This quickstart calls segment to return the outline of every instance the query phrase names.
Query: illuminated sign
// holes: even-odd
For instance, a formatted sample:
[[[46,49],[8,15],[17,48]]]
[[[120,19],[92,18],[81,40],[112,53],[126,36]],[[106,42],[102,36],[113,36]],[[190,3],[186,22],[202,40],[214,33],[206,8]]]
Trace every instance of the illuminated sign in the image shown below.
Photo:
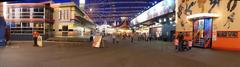
[[[163,0],[163,1],[157,4],[148,10],[144,12],[132,20],[131,23],[134,23],[132,22],[137,23],[141,23],[153,18],[164,15],[165,14],[170,13],[174,11],[175,4],[175,0]]]

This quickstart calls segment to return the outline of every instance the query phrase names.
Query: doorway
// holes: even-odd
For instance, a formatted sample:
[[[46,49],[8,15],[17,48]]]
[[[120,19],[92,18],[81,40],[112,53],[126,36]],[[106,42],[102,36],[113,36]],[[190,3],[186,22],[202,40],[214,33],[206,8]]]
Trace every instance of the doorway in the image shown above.
[[[199,18],[201,19],[192,20],[194,21],[193,24],[193,46],[195,46],[203,48],[211,48],[212,44],[212,30],[213,26],[212,28],[213,24],[212,26],[213,19],[211,18]]]
[[[66,25],[64,26],[62,26],[62,36],[68,36],[68,26]]]

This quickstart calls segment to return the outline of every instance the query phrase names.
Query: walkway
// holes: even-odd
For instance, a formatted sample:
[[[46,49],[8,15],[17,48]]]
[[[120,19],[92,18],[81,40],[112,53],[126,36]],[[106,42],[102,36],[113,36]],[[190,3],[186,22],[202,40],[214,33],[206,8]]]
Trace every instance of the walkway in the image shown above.
[[[239,61],[240,63],[240,52],[224,51],[215,50],[207,49],[194,48],[190,51],[186,52],[179,52],[175,51],[173,46],[168,42],[158,41],[148,42],[142,41],[138,41],[133,44],[130,43],[130,40],[120,40],[120,44],[111,44],[111,39],[108,38],[105,43],[105,48],[91,48],[90,43],[84,42],[55,42],[53,41],[45,43],[45,47],[42,48],[32,47],[32,42],[12,42],[12,45],[5,48],[0,48],[0,67],[235,67],[240,66]]]

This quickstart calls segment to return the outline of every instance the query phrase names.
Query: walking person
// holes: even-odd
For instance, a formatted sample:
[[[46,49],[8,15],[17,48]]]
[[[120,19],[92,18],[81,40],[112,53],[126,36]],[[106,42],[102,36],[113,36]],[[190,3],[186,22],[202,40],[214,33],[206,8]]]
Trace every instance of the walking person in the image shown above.
[[[188,43],[188,48],[187,49],[188,51],[191,50],[192,46],[192,40],[189,40]]]
[[[184,34],[181,32],[179,33],[177,39],[178,37],[179,45],[178,43],[179,47],[178,45],[179,49],[177,50],[181,51],[185,50],[183,49],[184,41]]]
[[[134,34],[132,34],[131,36],[130,34],[131,42],[132,44],[134,41]]]
[[[35,31],[32,33],[34,44],[33,46],[36,47],[38,47],[37,41],[39,34],[37,31]]]
[[[178,50],[179,48],[179,42],[177,38],[175,38],[174,41],[175,50]]]
[[[116,42],[116,37],[113,33],[112,36],[112,41],[114,45]]]

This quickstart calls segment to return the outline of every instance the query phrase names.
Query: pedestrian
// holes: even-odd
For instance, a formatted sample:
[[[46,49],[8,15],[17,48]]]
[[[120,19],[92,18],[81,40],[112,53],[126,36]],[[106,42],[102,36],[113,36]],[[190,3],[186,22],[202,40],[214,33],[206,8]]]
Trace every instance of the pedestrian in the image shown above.
[[[178,46],[179,44],[178,48],[179,46],[178,50],[180,51],[183,51],[184,39],[184,34],[181,32],[179,33],[177,38],[178,38],[179,43]]]
[[[179,42],[177,38],[175,38],[174,41],[174,45],[176,50],[178,50],[178,48]]]
[[[192,46],[192,40],[189,40],[188,43],[188,48],[187,49],[188,51],[191,50]]]
[[[9,27],[5,27],[5,34],[6,44],[9,44],[10,36],[10,31]]]
[[[130,37],[131,39],[131,43],[135,42],[134,41],[134,35],[133,33]]]
[[[104,48],[105,46],[105,38],[106,37],[102,36],[100,47]],[[102,45],[102,46],[101,47],[101,45]]]
[[[34,44],[33,46],[36,47],[38,47],[37,41],[39,34],[37,31],[35,31],[32,33]]]
[[[112,33],[112,38],[113,40],[112,41],[114,45],[116,41],[116,36],[113,34]]]
[[[93,35],[91,35],[90,38],[90,42],[94,41],[93,40]]]

